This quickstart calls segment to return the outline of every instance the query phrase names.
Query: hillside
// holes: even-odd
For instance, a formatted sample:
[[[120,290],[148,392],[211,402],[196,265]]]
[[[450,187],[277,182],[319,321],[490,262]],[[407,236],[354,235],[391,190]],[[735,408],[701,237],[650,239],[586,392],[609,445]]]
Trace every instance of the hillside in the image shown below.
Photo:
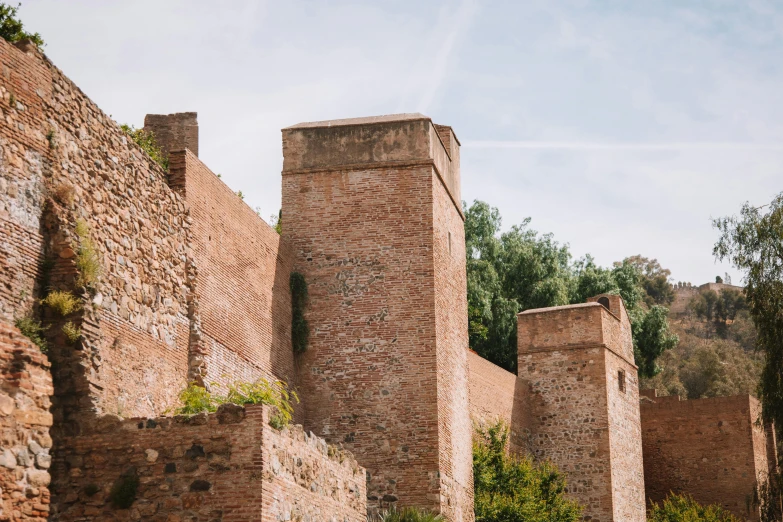
[[[746,309],[741,287],[715,283],[709,283],[699,287],[691,286],[675,287],[675,298],[670,307],[669,320],[671,330],[679,336],[680,341],[676,347],[664,353],[657,361],[663,371],[655,377],[641,380],[642,388],[658,388],[659,394],[670,395],[676,394],[691,399],[742,394],[755,394],[763,364],[763,355],[755,351],[755,328]]]

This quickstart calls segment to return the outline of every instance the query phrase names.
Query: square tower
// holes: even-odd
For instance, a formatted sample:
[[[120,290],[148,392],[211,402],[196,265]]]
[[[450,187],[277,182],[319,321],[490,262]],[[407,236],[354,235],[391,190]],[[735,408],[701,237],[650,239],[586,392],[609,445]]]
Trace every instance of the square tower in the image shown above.
[[[634,362],[631,328],[625,307],[620,296],[605,294],[591,298],[584,304],[529,310],[518,314],[518,358],[519,378],[528,382],[532,396],[531,446],[537,458],[549,459],[567,474],[569,494],[585,507],[585,515],[595,522],[637,522],[646,520],[637,367]]]
[[[416,506],[440,511],[448,520],[473,520],[471,430],[468,409],[467,351],[468,347],[464,223],[459,194],[459,142],[449,126],[435,126],[429,118],[420,114],[398,115],[300,124],[283,130],[282,237],[294,248],[295,270],[305,275],[310,299],[305,313],[310,327],[309,347],[298,361],[307,428],[333,442],[344,444],[368,470],[368,503],[378,508]]]

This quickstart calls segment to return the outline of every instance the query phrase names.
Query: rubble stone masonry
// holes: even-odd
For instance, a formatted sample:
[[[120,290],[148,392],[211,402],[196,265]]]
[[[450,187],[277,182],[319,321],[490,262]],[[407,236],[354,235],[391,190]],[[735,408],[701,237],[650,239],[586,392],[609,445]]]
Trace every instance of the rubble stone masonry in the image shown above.
[[[368,496],[375,507],[411,505],[439,510],[452,520],[472,520],[471,436],[467,391],[467,332],[464,242],[458,184],[448,182],[458,179],[457,149],[448,154],[429,118],[416,114],[305,124],[283,129],[284,155],[282,225],[284,241],[290,241],[296,257],[295,267],[308,281],[310,299],[306,314],[311,327],[310,346],[301,358],[301,383],[308,427],[331,441],[343,441],[368,471]]]
[[[643,450],[644,454],[646,494],[650,502],[661,502],[670,491],[690,494],[700,503],[721,505],[743,519],[758,520],[758,510],[749,505],[755,488],[764,482],[770,470],[778,464],[774,444],[767,444],[775,437],[771,427],[765,427],[759,422],[761,411],[759,400],[747,395],[682,401],[678,396],[657,397],[655,390],[645,390],[641,408]]]
[[[279,431],[268,424],[272,410],[267,406],[239,406],[225,405],[216,414],[107,422],[95,426],[96,432],[70,440],[57,454],[54,464],[60,479],[52,484],[55,521],[105,521],[146,520],[160,522],[200,520],[212,522],[277,522],[293,520],[366,522],[365,471],[351,455],[304,431],[301,426],[290,426]],[[118,505],[111,491],[119,484],[138,483],[129,506]]]
[[[52,385],[48,359],[44,354],[15,328],[0,319],[0,489],[2,493],[2,502],[0,506],[0,521],[13,521],[45,522],[49,513],[49,489],[52,440],[48,432],[53,420],[49,410]]]

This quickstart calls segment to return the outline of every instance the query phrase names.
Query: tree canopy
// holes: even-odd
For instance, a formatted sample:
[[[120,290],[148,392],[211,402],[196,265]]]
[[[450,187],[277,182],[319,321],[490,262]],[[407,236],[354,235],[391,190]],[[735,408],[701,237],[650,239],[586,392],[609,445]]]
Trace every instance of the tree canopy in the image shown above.
[[[15,7],[4,2],[0,2],[0,37],[11,43],[27,39],[32,40],[39,48],[45,45],[44,41],[39,33],[30,33],[24,30],[23,24],[18,17],[18,10],[21,4],[19,4]]]
[[[742,207],[739,216],[724,217],[714,220],[713,225],[722,233],[713,250],[717,259],[729,261],[744,273],[747,306],[757,330],[756,347],[764,353],[765,359],[759,390],[765,419],[773,421],[779,430],[783,430],[783,192],[775,197],[769,205],[755,207],[746,202]]]
[[[589,297],[606,292],[622,295],[632,324],[636,362],[643,376],[654,376],[658,371],[655,361],[663,352],[676,344],[677,338],[669,332],[666,307],[656,303],[672,302],[660,288],[660,277],[668,285],[669,271],[662,268],[657,261],[637,256],[629,257],[610,268],[598,266],[589,254],[574,261],[567,244],[559,244],[551,234],[541,234],[530,228],[530,217],[501,235],[501,217],[498,210],[481,201],[476,201],[469,207],[465,204],[465,225],[470,345],[479,355],[512,372],[517,371],[516,314],[525,310],[584,302]]]

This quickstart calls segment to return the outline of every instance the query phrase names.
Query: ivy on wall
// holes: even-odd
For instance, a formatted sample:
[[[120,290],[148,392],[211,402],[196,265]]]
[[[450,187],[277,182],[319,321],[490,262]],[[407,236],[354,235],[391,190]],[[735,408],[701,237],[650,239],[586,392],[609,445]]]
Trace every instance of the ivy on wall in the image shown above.
[[[307,321],[304,316],[304,309],[306,305],[308,297],[308,291],[307,284],[303,275],[297,272],[292,272],[290,278],[290,283],[292,307],[292,345],[295,353],[301,353],[307,350],[309,338],[309,326]]]

